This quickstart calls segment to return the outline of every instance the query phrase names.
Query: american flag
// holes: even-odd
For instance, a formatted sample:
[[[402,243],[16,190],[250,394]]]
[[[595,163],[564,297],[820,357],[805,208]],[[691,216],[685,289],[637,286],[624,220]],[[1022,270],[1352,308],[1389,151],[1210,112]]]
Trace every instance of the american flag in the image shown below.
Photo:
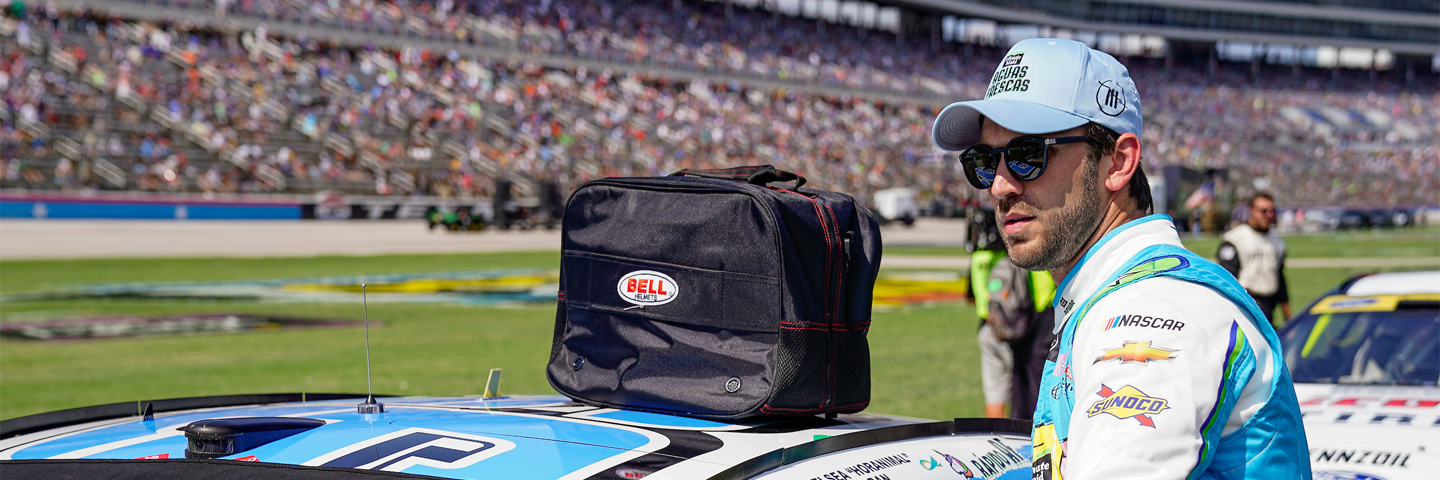
[[[1194,191],[1187,199],[1184,204],[1186,209],[1193,210],[1208,202],[1213,201],[1214,197],[1214,185],[1213,181],[1207,181]]]

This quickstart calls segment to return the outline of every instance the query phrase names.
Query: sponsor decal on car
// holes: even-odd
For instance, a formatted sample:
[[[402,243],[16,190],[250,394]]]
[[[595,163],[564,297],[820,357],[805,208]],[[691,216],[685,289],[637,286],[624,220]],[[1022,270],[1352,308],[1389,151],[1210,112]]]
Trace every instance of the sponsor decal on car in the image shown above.
[[[993,438],[987,441],[991,449],[981,454],[971,453],[972,459],[965,461],[940,451],[933,450],[944,458],[952,470],[965,478],[974,478],[978,476],[986,480],[993,480],[1010,471],[1020,467],[1029,465],[1030,459],[1004,443],[999,438]],[[932,457],[932,463],[920,465],[932,470],[938,462],[934,462]]]
[[[813,477],[809,480],[846,480],[854,478],[865,479],[889,479],[887,475],[883,474],[868,476],[901,465],[912,463],[909,454],[900,453],[852,465],[839,470],[829,472],[819,476]]]
[[[1337,397],[1315,396],[1301,403],[1301,407],[1327,405],[1334,406],[1367,407],[1398,407],[1421,408],[1435,408],[1440,405],[1440,399],[1430,398],[1385,397],[1377,396],[1345,396]]]
[[[392,471],[398,472],[417,465],[441,469],[457,469],[464,468],[515,448],[515,443],[507,440],[463,433],[413,427],[376,437],[335,450],[305,462],[301,465]],[[376,451],[385,453],[378,459]]]
[[[946,461],[949,467],[956,473],[966,478],[974,478],[974,474],[966,464],[961,460],[953,456],[937,450],[932,450],[941,455]]]
[[[1313,463],[1336,463],[1361,465],[1359,464],[1408,468],[1407,464],[1411,456],[1411,453],[1353,449],[1311,449],[1311,458]]]
[[[136,460],[148,460],[165,459],[169,459],[170,455],[169,453],[162,453],[164,454],[149,455],[147,456],[137,457]]]
[[[1029,464],[1030,459],[1022,455],[1014,449],[1004,444],[999,438],[993,438],[987,442],[994,448],[981,455],[971,454],[977,457],[969,462],[987,480],[994,480],[1004,473]]]
[[[617,285],[617,291],[622,299],[630,303],[640,306],[656,306],[668,303],[676,299],[679,293],[679,288],[675,281],[667,275],[659,272],[647,270],[642,270],[629,273],[621,277]]]
[[[1329,307],[1336,310],[1350,309],[1372,305],[1377,303],[1380,299],[1372,298],[1358,298],[1346,300],[1336,301],[1329,304]]]
[[[1170,408],[1166,399],[1150,396],[1130,385],[1124,386],[1117,390],[1113,390],[1102,384],[1101,390],[1097,393],[1103,399],[1092,404],[1087,411],[1087,417],[1093,417],[1103,414],[1108,414],[1120,419],[1134,418],[1142,425],[1155,428],[1152,416]]]
[[[637,480],[642,479],[653,473],[653,472],[646,470],[641,470],[627,467],[623,467],[615,470],[616,477],[617,476],[624,479]]]
[[[1363,296],[1331,295],[1320,300],[1310,309],[1310,313],[1317,315],[1332,313],[1371,312],[1386,312],[1396,310],[1401,302],[1429,302],[1440,301],[1440,294],[1405,294],[1401,295],[1379,295]]]
[[[1123,327],[1143,327],[1166,330],[1181,331],[1184,327],[1186,323],[1176,320],[1149,316],[1133,315],[1118,315],[1107,320],[1104,324],[1102,331],[1107,331],[1114,328]]]
[[[1126,342],[1120,347],[1105,350],[1093,363],[1097,364],[1106,361],[1117,360],[1121,363],[1138,363],[1147,364],[1152,361],[1168,361],[1178,357],[1178,349],[1169,349],[1151,346],[1151,341],[1143,342]]]
[[[1315,411],[1302,411],[1302,416],[1306,421],[1327,422],[1342,424],[1364,424],[1374,426],[1384,425],[1406,427],[1440,427],[1440,416],[1431,414],[1423,415],[1418,415],[1402,413],[1391,413],[1387,412],[1377,413],[1346,411],[1334,412]]]
[[[1372,475],[1362,473],[1343,471],[1315,471],[1313,474],[1313,480],[1385,480],[1384,478]]]

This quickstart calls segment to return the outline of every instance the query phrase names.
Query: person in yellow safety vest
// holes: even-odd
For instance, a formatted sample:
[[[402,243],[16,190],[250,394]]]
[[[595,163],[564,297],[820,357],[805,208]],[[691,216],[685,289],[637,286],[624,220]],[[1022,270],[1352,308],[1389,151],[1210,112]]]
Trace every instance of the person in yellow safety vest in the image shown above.
[[[1009,347],[995,336],[991,327],[987,322],[989,303],[988,280],[990,271],[996,261],[1003,257],[1003,253],[990,250],[976,250],[971,255],[969,291],[971,299],[974,303],[979,324],[977,335],[977,342],[980,350],[981,384],[985,405],[985,416],[992,418],[1006,418],[1005,406],[1010,400],[1013,378],[1013,355]]]
[[[970,289],[976,308],[977,317],[982,320],[977,338],[981,351],[982,388],[985,399],[985,413],[987,417],[998,418],[1005,417],[1005,403],[1011,403],[1011,418],[1029,419],[1033,411],[1048,347],[1053,338],[1053,302],[1056,286],[1048,271],[1028,272],[1015,266],[1007,258],[1003,243],[999,242],[993,210],[982,210],[972,214],[971,239]]]
[[[976,306],[977,316],[982,319],[988,318],[990,281],[990,273],[998,262],[1007,258],[1004,250],[977,250],[971,254],[970,279],[985,278],[986,289],[976,289],[977,282],[971,281],[972,294]],[[1056,285],[1048,271],[1030,272],[1030,286],[1036,311],[1041,311],[1048,307],[1053,300],[1056,289]]]

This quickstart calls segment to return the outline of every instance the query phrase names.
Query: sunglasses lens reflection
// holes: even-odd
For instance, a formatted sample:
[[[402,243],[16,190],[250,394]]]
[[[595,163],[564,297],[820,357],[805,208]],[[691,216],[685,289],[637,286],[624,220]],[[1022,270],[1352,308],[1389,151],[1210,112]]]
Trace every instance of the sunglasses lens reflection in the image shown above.
[[[1046,147],[1041,139],[1022,137],[1011,142],[1007,149],[1006,162],[1012,173],[1021,181],[1032,181],[1038,178],[1044,170]]]
[[[972,148],[961,155],[962,164],[968,179],[973,186],[980,189],[988,189],[993,183],[995,172],[995,161],[993,155],[986,149]]]

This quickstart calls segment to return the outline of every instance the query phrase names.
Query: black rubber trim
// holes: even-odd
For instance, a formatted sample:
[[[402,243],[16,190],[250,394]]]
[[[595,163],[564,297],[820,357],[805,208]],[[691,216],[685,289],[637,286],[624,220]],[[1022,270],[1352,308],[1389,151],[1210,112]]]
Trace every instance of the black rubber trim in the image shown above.
[[[365,398],[365,394],[333,393],[277,393],[273,394],[252,394],[194,397],[154,400],[142,400],[68,409],[0,421],[0,438],[7,438],[49,429],[108,419],[139,416],[148,409],[154,413],[194,409],[246,405]]]
[[[34,460],[0,460],[0,467],[5,473],[6,477],[47,480],[94,479],[99,478],[110,480],[186,480],[198,478],[209,480],[248,480],[258,478],[278,480],[344,480],[360,478],[400,478],[434,480],[442,477],[363,469],[295,465],[274,463],[226,460],[172,459],[140,460],[116,459],[38,459]]]
[[[954,433],[983,433],[988,432],[1021,434],[1029,437],[1032,432],[1033,425],[1032,421],[1007,418],[954,418]]]
[[[825,438],[787,448],[775,450],[738,464],[708,479],[711,480],[747,480],[777,468],[813,458],[849,449],[919,438],[951,435],[958,433],[1005,433],[1031,435],[1031,422],[1012,419],[978,418],[958,418],[951,421],[902,425],[863,431]]]

